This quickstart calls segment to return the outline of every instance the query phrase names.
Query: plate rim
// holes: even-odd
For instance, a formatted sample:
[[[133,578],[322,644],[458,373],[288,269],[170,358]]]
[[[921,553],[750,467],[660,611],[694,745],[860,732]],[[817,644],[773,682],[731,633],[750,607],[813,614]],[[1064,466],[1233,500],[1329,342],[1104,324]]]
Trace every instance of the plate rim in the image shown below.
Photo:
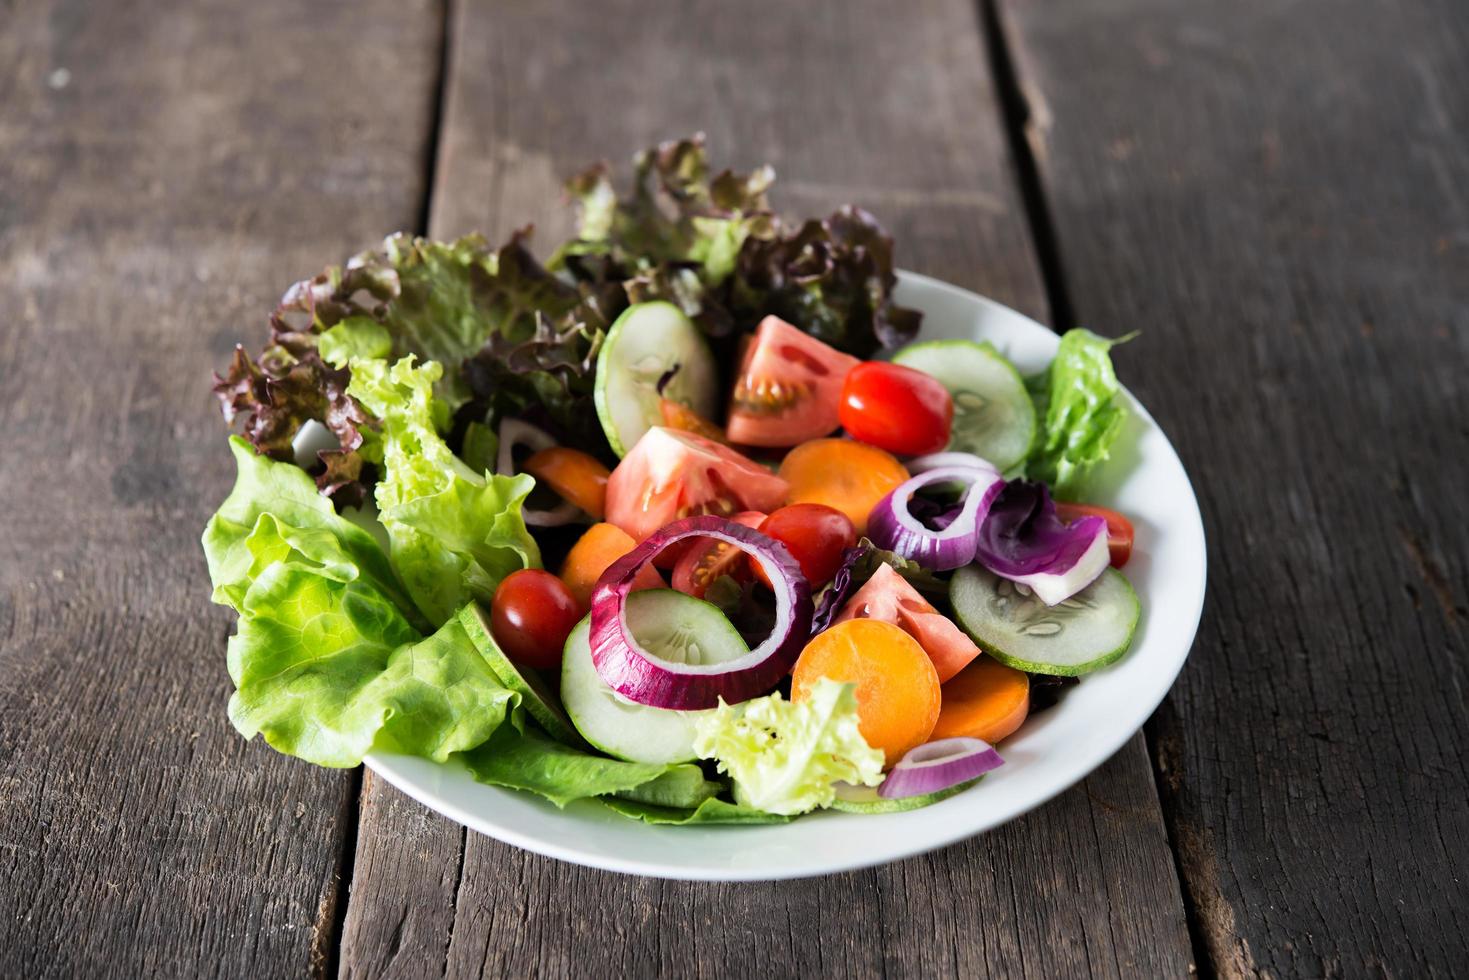
[[[1121,392],[1131,410],[1157,434],[1177,462],[1189,494],[1185,517],[1199,545],[1195,557],[1198,587],[1193,608],[1182,615],[1187,622],[1187,643],[1165,682],[1159,681],[1141,723],[1118,729],[1091,743],[1082,765],[1001,818],[952,821],[947,829],[915,841],[906,841],[854,859],[834,860],[791,868],[694,866],[609,855],[565,845],[520,831],[479,812],[472,812],[415,777],[413,772],[430,766],[440,778],[458,770],[452,778],[473,779],[460,763],[435,763],[422,758],[370,752],[363,761],[374,773],[421,804],[467,828],[524,850],[573,864],[632,875],[674,880],[709,881],[763,881],[796,879],[870,868],[932,852],[990,831],[1048,803],[1098,770],[1136,735],[1166,697],[1193,651],[1207,593],[1207,544],[1196,490],[1171,440],[1142,403],[1124,386]],[[899,269],[899,281],[943,293],[1005,317],[1019,318],[1031,327],[1056,338],[1056,332],[1026,314],[986,296],[924,274]],[[780,830],[782,825],[768,825],[762,828],[707,826],[698,830],[735,834]],[[640,825],[647,833],[689,833],[692,828]],[[900,814],[860,815],[865,821],[923,813],[923,809]],[[474,783],[485,790],[519,796],[524,792]],[[560,813],[593,805],[578,801]],[[944,803],[959,802],[963,794]],[[837,814],[840,819],[859,815]]]

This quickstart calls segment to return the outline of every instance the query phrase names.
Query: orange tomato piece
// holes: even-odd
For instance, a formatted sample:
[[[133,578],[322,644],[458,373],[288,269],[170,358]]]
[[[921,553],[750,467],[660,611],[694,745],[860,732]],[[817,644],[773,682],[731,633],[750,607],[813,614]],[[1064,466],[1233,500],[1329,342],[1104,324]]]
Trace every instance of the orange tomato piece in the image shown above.
[[[962,736],[977,738],[995,744],[1016,731],[1027,718],[1029,710],[1029,675],[1009,667],[988,656],[981,656],[943,686],[941,712],[931,736],[935,739]]]
[[[830,438],[813,440],[798,446],[787,455],[781,465],[778,475],[790,484],[787,503],[820,503],[834,508],[849,516],[859,535],[866,533],[869,512],[881,499],[909,478],[909,472],[890,454],[875,447],[845,439]]]
[[[973,640],[933,606],[890,566],[883,564],[838,613],[835,623],[863,617],[893,623],[918,640],[933,661],[941,683],[947,683],[982,654]]]
[[[728,439],[724,430],[683,404],[662,397],[659,404],[663,425],[669,428],[690,432],[722,444],[728,444]]]
[[[822,677],[856,685],[860,732],[871,747],[882,750],[889,768],[907,752],[930,739],[941,710],[941,688],[933,662],[915,639],[896,625],[868,619],[855,619],[832,627],[816,636],[806,645],[793,670],[792,701],[802,700]]]
[[[591,526],[572,547],[563,564],[560,577],[576,601],[581,615],[589,611],[591,594],[602,573],[614,562],[633,549],[636,543],[630,535],[610,523],[598,523]],[[638,573],[632,589],[667,588],[663,578],[653,566],[645,565]]]
[[[610,470],[589,454],[574,449],[557,446],[538,451],[527,459],[521,468],[539,481],[543,482],[564,499],[572,503],[594,519],[600,520],[605,514],[606,491]]]

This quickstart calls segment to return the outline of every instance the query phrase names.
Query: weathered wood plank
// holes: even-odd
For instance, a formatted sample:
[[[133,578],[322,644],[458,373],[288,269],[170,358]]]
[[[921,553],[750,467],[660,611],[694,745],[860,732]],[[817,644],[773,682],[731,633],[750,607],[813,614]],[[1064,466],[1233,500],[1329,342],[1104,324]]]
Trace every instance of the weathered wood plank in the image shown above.
[[[352,4],[90,4],[43,2],[6,5],[0,19],[0,483],[6,516],[0,550],[0,976],[281,976],[325,971],[332,956],[345,823],[356,820],[350,777],[293,762],[237,737],[225,718],[227,614],[207,603],[209,588],[197,536],[232,480],[219,417],[208,392],[210,368],[222,366],[234,341],[261,342],[266,313],[288,283],[417,218],[437,68],[439,16],[428,0],[366,0]]]
[[[1006,0],[1039,122],[1038,147],[1074,305],[1082,321],[1107,332],[1143,331],[1122,372],[1177,442],[1204,506],[1211,546],[1211,593],[1197,650],[1154,726],[1170,827],[1180,847],[1187,891],[1212,963],[1221,976],[1461,975],[1469,958],[1469,788],[1465,683],[1469,660],[1469,528],[1464,521],[1464,461],[1469,458],[1469,202],[1469,7],[1451,2],[1109,0],[1084,4]]]
[[[594,18],[580,4],[524,3],[455,6],[448,93],[430,230],[441,236],[479,229],[498,236],[531,218],[553,239],[570,229],[558,188],[569,171],[599,155],[619,160],[650,142],[703,128],[718,158],[742,166],[768,160],[782,173],[776,201],[793,212],[814,213],[851,200],[871,207],[897,235],[903,264],[971,286],[1038,314],[1045,304],[1000,130],[973,8],[961,2],[927,2],[914,11],[880,3],[731,5],[708,2],[655,12],[634,3],[602,4]],[[1093,778],[1042,811],[977,841],[882,869],[811,881],[717,886],[623,878],[537,858],[432,817],[370,774],[365,782],[357,861],[341,960],[344,974],[569,975],[911,974],[916,975],[1182,975],[1191,961],[1182,907],[1145,750],[1139,737]]]

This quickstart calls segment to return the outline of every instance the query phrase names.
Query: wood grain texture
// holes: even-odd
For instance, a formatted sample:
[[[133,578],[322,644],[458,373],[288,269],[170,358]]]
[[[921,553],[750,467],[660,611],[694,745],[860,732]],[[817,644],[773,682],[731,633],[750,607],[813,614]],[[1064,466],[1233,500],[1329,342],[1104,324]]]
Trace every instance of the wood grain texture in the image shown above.
[[[287,284],[415,219],[424,189],[423,163],[437,64],[437,13],[425,0],[314,4],[309,14],[296,4],[58,3],[7,4],[0,12],[0,491],[5,510],[0,562],[0,976],[275,976],[325,972],[332,957],[344,823],[355,819],[350,776],[310,767],[239,739],[224,715],[230,685],[223,661],[230,617],[214,606],[197,537],[233,479],[222,426],[207,387],[237,338],[257,346],[265,337],[265,315]]]
[[[901,264],[975,288],[1039,315],[1045,303],[987,77],[975,10],[963,2],[924,2],[912,10],[878,2],[791,5],[773,2],[741,5],[702,2],[656,12],[628,2],[599,5],[597,17],[571,2],[454,5],[448,87],[430,228],[439,237],[478,229],[496,237],[531,219],[554,241],[571,227],[559,190],[565,175],[599,155],[619,161],[653,141],[704,129],[716,160],[745,167],[768,159],[783,176],[772,195],[783,210],[812,214],[852,200],[870,207],[896,233]],[[721,975],[1178,976],[1189,971],[1191,957],[1177,882],[1141,737],[1080,787],[1038,812],[975,841],[885,868],[816,880],[768,884],[702,885],[615,876],[538,858],[433,817],[370,773],[365,782],[355,872],[340,958],[344,976]]]
[[[1210,594],[1197,649],[1154,724],[1166,808],[1211,964],[1221,976],[1460,976],[1469,962],[1469,785],[1465,682],[1469,664],[1469,528],[1464,519],[1469,397],[1469,7],[1453,1],[1108,0],[1086,4],[1005,0],[1035,114],[1037,144],[1073,303],[1082,322],[1112,334],[1140,328],[1143,338],[1119,354],[1121,373],[1175,440],[1199,492],[1211,545]]]

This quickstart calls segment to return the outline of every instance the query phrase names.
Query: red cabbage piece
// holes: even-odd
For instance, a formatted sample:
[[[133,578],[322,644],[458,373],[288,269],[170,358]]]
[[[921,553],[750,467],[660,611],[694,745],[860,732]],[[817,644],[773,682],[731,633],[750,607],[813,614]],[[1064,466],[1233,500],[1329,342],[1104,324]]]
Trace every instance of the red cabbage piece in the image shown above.
[[[1099,532],[1105,533],[1105,520],[1090,515],[1068,525],[1060,519],[1045,483],[1020,479],[1009,481],[991,507],[980,528],[976,559],[993,573],[1009,578],[1046,574],[1061,574],[1077,565],[1092,546]]]

